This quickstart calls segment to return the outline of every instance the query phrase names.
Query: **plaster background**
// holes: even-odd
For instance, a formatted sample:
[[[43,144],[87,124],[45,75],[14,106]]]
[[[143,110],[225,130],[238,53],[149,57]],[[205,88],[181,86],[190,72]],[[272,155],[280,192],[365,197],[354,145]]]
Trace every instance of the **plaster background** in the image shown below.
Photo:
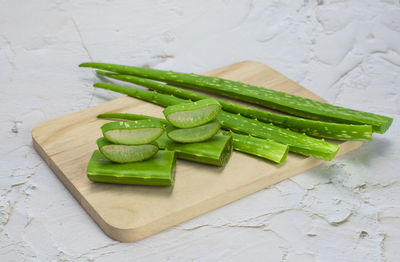
[[[400,1],[340,1],[270,1],[210,1],[145,0],[125,1],[99,0],[84,1],[22,0],[9,1],[1,0],[0,5],[0,133],[0,261],[337,261],[396,261],[400,256],[400,123]],[[120,95],[91,87],[96,77],[91,71],[76,68],[82,61],[103,61],[199,73],[244,60],[256,60],[271,66],[334,104],[387,115],[394,118],[393,125],[385,135],[376,135],[358,150],[226,206],[136,243],[119,243],[108,238],[91,219],[33,149],[30,132],[40,122],[110,100]]]

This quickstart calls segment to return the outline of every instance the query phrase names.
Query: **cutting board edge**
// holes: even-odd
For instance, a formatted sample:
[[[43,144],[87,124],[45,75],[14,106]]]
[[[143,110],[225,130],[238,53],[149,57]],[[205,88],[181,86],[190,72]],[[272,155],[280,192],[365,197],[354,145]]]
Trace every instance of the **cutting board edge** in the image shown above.
[[[290,173],[282,176],[285,170],[284,168],[278,173],[274,180],[271,180],[271,177],[263,177],[257,180],[252,181],[244,187],[234,188],[228,192],[224,192],[217,196],[206,200],[181,210],[161,219],[155,220],[144,225],[140,225],[133,228],[120,228],[109,223],[101,216],[79,192],[65,176],[63,172],[59,169],[52,159],[48,157],[44,150],[36,140],[34,135],[32,135],[33,144],[34,148],[60,180],[71,193],[78,202],[86,211],[103,231],[112,239],[123,242],[131,242],[140,240],[170,228],[171,227],[179,224],[238,200],[244,197],[287,179],[325,162],[321,160],[310,158],[307,159],[308,163],[294,173]],[[339,156],[359,148],[364,143],[357,141],[349,141],[342,144],[338,156]]]

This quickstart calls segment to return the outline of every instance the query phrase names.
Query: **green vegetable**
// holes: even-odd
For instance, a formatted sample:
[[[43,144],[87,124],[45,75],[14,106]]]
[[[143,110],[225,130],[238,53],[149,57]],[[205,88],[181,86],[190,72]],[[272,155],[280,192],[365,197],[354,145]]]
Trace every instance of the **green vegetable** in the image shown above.
[[[191,103],[179,104],[167,107],[163,112],[167,120],[174,126],[180,128],[191,128],[199,126],[209,122],[215,118],[221,110],[221,105],[214,99],[210,98]]]
[[[164,149],[174,151],[177,153],[177,158],[184,159],[196,162],[204,163],[219,166],[225,166],[230,158],[233,147],[232,137],[224,135],[215,135],[210,139],[206,141],[194,143],[179,143],[172,141],[164,132],[155,142],[160,149]]]
[[[146,144],[151,142],[157,139],[164,131],[163,125],[159,121],[149,120],[136,120],[138,121],[126,122],[112,122],[104,124],[101,129],[105,138],[109,141],[115,144],[134,145]]]
[[[115,163],[105,157],[97,150],[95,150],[89,162],[87,169],[87,175],[90,181],[100,182],[126,184],[148,185],[157,186],[170,186],[174,184],[175,174],[175,165],[176,161],[175,152],[171,151],[158,151],[152,158],[145,161],[121,164]]]
[[[222,95],[260,105],[291,114],[312,119],[333,122],[343,123],[372,125],[374,131],[380,133],[384,133],[390,126],[393,120],[392,118],[380,115],[354,110],[325,103],[261,87],[254,86],[234,81],[213,77],[159,70],[154,69],[120,65],[90,62],[88,63],[82,63],[79,67],[88,67],[105,70],[122,74],[134,75],[200,90]]]
[[[143,161],[148,159],[155,155],[158,151],[158,147],[154,144],[132,145],[124,145],[112,144],[106,139],[102,137],[97,140],[96,142],[100,151],[104,156],[112,161],[119,163],[123,163]]]
[[[185,143],[190,143],[206,141],[207,140],[214,136],[220,128],[221,126],[218,121],[214,121],[203,125],[191,128],[178,129],[174,128],[170,130],[167,130],[167,136],[172,140],[176,142]]]
[[[289,149],[288,145],[284,145],[271,140],[264,139],[253,137],[248,135],[244,135],[230,132],[232,136],[233,140],[234,149],[242,152],[258,156],[272,161],[279,164],[283,163],[286,160]],[[227,135],[229,132],[225,131],[221,131],[219,133]]]
[[[264,122],[272,123],[278,126],[288,128],[294,131],[317,137],[340,140],[371,140],[372,134],[372,126],[368,125],[357,125],[333,123],[329,122],[324,122],[280,114],[254,108],[248,107],[221,99],[216,99],[222,106],[223,110],[233,113],[238,113],[244,116]],[[209,98],[209,96],[196,92],[168,85],[154,81],[137,77],[135,76],[115,74],[101,71],[97,71],[98,74],[112,78],[140,85],[159,92],[175,95],[175,96],[196,101],[202,99]]]
[[[226,135],[231,134],[233,141],[233,149],[239,151],[249,154],[261,157],[272,161],[278,163],[283,163],[286,159],[289,147],[287,145],[281,144],[271,140],[256,138],[251,136],[239,134],[233,132],[219,131]],[[168,125],[168,122],[164,119],[152,117],[144,115],[131,114],[127,113],[106,113],[96,116],[99,118],[122,119],[132,120],[143,119],[149,119],[158,120],[163,123]]]
[[[107,119],[124,120],[129,120],[133,121],[138,120],[145,120],[149,119],[157,121],[165,125],[170,125],[168,121],[162,118],[155,117],[144,115],[128,113],[105,113],[97,115],[97,118]]]
[[[261,138],[269,139],[279,143],[289,145],[289,150],[303,155],[310,156],[326,160],[332,160],[339,149],[339,146],[314,138],[272,125],[264,123],[238,115],[232,114],[227,112],[221,111],[216,119],[220,122],[221,126],[227,129],[252,135]],[[186,100],[169,95],[160,94],[153,91],[149,91],[110,84],[100,83],[95,83],[95,87],[101,88],[118,92],[163,106],[167,106],[189,102]]]

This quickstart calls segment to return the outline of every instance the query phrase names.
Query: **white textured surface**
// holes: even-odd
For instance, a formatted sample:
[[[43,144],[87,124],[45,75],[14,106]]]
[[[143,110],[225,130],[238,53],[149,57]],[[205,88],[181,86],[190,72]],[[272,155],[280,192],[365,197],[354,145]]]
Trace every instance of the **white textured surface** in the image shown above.
[[[400,39],[400,4],[398,0],[310,1],[198,1],[148,0],[126,1],[43,1],[1,0],[0,5],[0,119],[1,123],[0,174],[0,261],[283,261],[398,261],[400,254]],[[30,130],[40,122],[106,101],[119,95],[91,88],[96,76],[91,71],[77,68],[78,63],[89,60],[139,65],[198,73],[243,60],[256,60],[266,63],[334,104],[385,114],[395,118],[392,128],[385,135],[374,135],[373,141],[364,145],[361,149],[212,212],[135,243],[119,243],[108,238],[91,219],[32,148]]]

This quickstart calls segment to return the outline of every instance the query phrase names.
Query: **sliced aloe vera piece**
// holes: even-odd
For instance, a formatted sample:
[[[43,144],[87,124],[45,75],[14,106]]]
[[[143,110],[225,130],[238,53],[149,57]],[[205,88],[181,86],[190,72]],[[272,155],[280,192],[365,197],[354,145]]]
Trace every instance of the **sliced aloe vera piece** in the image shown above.
[[[222,135],[217,134],[210,139],[206,141],[194,143],[179,143],[172,141],[164,132],[155,142],[159,148],[174,151],[177,153],[177,158],[184,159],[196,162],[204,163],[219,166],[225,166],[230,158],[233,147],[232,137],[228,135]]]
[[[105,138],[109,141],[115,144],[136,145],[145,144],[150,143],[157,139],[164,131],[163,125],[159,121],[151,120],[135,120],[137,121],[123,122],[112,122],[104,124],[101,129]]]
[[[232,135],[234,150],[257,156],[274,162],[280,164],[286,160],[289,149],[289,146],[284,144],[278,143],[272,140],[259,138],[248,135],[239,134],[231,132],[221,130],[217,133],[225,134],[226,135],[230,134]]]
[[[214,122],[209,123],[196,127],[192,128],[180,129],[173,128],[170,132],[167,128],[167,134],[170,139],[176,142],[185,143],[190,143],[206,141],[214,136],[220,128],[221,126],[218,122],[214,121]]]
[[[171,151],[159,151],[150,159],[145,161],[128,163],[121,164],[112,162],[104,156],[102,154],[99,150],[95,150],[89,162],[87,169],[87,175],[90,181],[100,182],[126,184],[148,185],[157,186],[169,186],[174,185],[176,157],[175,152]]]
[[[110,143],[108,140],[102,137],[97,140],[96,142],[100,151],[104,156],[112,161],[119,163],[123,163],[143,161],[148,159],[155,155],[158,150],[158,146],[153,144],[133,145],[122,145]]]
[[[167,120],[174,126],[180,128],[190,128],[202,125],[214,119],[218,114],[221,110],[221,106],[217,100],[211,98],[209,99],[205,99],[195,102],[175,105],[167,107],[163,112]]]

